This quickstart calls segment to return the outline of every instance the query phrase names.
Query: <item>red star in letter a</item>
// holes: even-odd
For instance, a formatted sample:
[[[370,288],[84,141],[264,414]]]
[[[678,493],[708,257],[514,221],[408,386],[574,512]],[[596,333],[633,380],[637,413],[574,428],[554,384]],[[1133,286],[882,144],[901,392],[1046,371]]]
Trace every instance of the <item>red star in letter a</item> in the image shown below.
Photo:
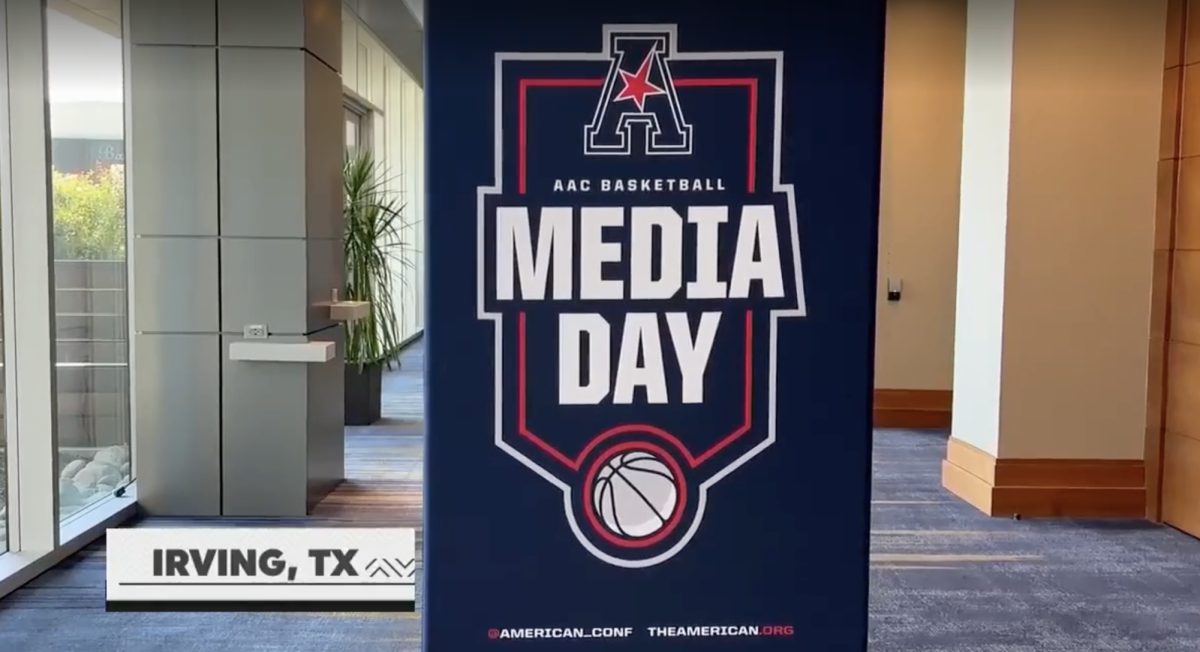
[[[623,70],[618,70],[625,85],[613,101],[632,100],[637,107],[638,111],[643,111],[646,96],[666,94],[664,90],[648,81],[652,63],[654,56],[654,52],[650,52],[640,66],[636,73],[630,73]]]

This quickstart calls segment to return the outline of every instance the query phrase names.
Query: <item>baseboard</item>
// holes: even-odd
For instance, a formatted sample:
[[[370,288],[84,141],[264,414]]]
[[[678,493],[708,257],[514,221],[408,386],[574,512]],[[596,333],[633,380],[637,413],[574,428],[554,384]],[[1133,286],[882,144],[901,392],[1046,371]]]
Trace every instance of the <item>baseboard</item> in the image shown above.
[[[114,528],[134,518],[137,512],[136,483],[127,486],[125,495],[121,497],[114,496],[99,502],[60,525],[60,545],[52,550],[41,552],[8,552],[0,556],[0,599],[6,596],[68,558],[104,535],[109,528]]]
[[[1001,517],[1021,516],[1036,517],[1116,518],[1145,518],[1146,512],[1145,463],[1141,460],[1106,460],[1000,459],[952,437],[948,442],[946,457],[942,465],[942,484],[948,490],[986,514]]]
[[[874,393],[873,420],[874,428],[913,429],[949,429],[951,421],[952,391],[946,390],[875,389]]]
[[[398,349],[402,351],[423,337],[424,333],[423,327],[400,342]]]

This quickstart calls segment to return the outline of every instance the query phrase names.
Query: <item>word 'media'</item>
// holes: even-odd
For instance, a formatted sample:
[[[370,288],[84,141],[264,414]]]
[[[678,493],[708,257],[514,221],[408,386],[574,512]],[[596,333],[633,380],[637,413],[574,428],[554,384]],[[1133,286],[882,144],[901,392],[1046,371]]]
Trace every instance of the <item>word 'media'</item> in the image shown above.
[[[559,405],[594,405],[610,399],[614,404],[632,404],[636,390],[642,390],[649,404],[704,404],[705,376],[723,318],[735,301],[755,298],[778,299],[786,295],[776,210],[772,205],[742,206],[737,224],[730,224],[729,206],[691,206],[685,216],[671,207],[548,207],[540,210],[535,241],[530,211],[524,207],[499,207],[496,212],[495,299],[500,302],[659,301],[671,299],[708,300],[697,315],[692,311],[623,310],[620,314],[566,310],[557,314]],[[684,381],[674,394],[669,390],[665,365],[672,357]],[[722,265],[723,239],[735,237],[731,265]]]

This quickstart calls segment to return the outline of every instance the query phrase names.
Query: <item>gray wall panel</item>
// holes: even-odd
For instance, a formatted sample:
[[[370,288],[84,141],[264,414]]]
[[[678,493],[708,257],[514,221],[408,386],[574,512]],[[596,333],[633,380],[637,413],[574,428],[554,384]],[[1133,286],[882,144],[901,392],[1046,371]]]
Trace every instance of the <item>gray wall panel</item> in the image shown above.
[[[216,335],[169,335],[139,334],[135,336],[137,387],[136,416],[139,505],[150,514],[209,516],[220,514],[221,466],[219,364],[221,349]]]
[[[308,298],[306,267],[306,242],[301,240],[242,239],[224,239],[222,245],[221,267],[222,289],[222,330],[227,333],[241,333],[245,325],[253,324],[266,325],[272,333],[284,335],[298,335],[307,332]]]
[[[130,201],[134,224],[135,324],[139,482],[146,506],[163,515],[299,516],[342,479],[344,463],[342,328],[329,322],[327,309],[312,308],[343,285],[341,196],[342,122],[340,65],[342,8],[336,0],[129,0],[134,44],[130,62]],[[305,341],[304,332],[329,327],[314,337],[338,341],[338,358],[323,365],[229,361],[228,347],[247,324],[265,324],[278,342]],[[122,417],[116,387],[128,382],[126,375],[96,372],[60,374],[67,412],[62,430],[80,438],[97,433],[73,426],[77,404],[105,400],[101,428],[118,431]],[[89,319],[62,318],[59,326],[73,332],[118,333],[125,317],[117,313]],[[89,263],[87,270],[61,269],[61,277],[97,284],[106,270]],[[91,304],[89,299],[67,293],[63,304]]]
[[[343,238],[343,201],[342,166],[344,158],[344,129],[343,88],[341,76],[308,54],[305,58],[305,141],[306,235],[311,238]]]
[[[302,48],[304,44],[304,0],[218,0],[218,43],[222,46],[293,48]]]
[[[318,239],[310,239],[306,241],[307,255],[307,282],[309,305],[305,332],[311,332],[334,325],[336,322],[331,321],[328,305],[332,297],[332,290],[337,289],[340,299],[345,297],[345,277],[344,246],[342,240]]]
[[[301,363],[282,363],[226,361],[223,371],[224,408],[223,421],[224,514],[228,516],[304,516],[307,512],[307,410],[303,408],[308,386],[308,365]],[[238,337],[223,337],[223,350],[227,357],[228,345],[242,339]],[[271,338],[281,342],[300,342],[305,338]]]
[[[174,45],[211,46],[216,44],[216,0],[127,0],[127,10],[130,16],[127,40],[136,45]]]
[[[310,339],[316,341],[332,341],[336,343],[337,353],[335,360],[325,364],[308,366],[307,409],[307,444],[308,502],[310,507],[318,502],[341,482],[345,477],[344,374],[344,328],[338,326],[313,335]]]
[[[219,112],[220,147],[221,227],[224,236],[305,237],[305,53],[301,50],[224,48],[219,51],[220,89]]]
[[[131,49],[130,68],[136,83],[131,85],[131,113],[130,164],[132,168],[131,200],[134,207],[133,226],[135,234],[172,235],[216,235],[218,227],[216,73],[216,52],[208,48],[135,46]]]
[[[217,240],[206,238],[173,238],[141,237],[134,241],[133,255],[135,259],[134,330],[141,332],[215,332],[219,329],[218,316],[219,312]]]

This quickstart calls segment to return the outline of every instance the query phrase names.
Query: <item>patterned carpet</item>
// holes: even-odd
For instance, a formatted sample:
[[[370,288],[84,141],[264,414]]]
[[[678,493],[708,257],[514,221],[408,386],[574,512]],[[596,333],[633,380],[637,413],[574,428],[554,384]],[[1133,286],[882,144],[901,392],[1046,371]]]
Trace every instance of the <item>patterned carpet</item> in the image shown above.
[[[938,479],[945,434],[880,430],[876,437],[872,561],[871,652],[1197,652],[1200,648],[1200,542],[1166,528],[1136,522],[1018,521],[987,519],[942,491]],[[101,541],[0,602],[0,652],[417,652],[420,640],[419,621],[412,615],[304,614],[106,614],[103,607],[104,546]],[[313,518],[284,524],[419,525],[422,440],[420,407],[422,349],[419,342],[406,353],[403,368],[385,378],[385,420],[378,425],[348,430],[348,482],[320,506]],[[148,525],[183,524],[159,519]],[[192,519],[187,525],[209,525]]]
[[[1169,528],[1131,521],[1014,520],[986,518],[940,489],[940,462],[945,450],[945,434],[881,431],[876,433],[872,519],[871,652],[1195,652],[1200,650],[1200,542]]]

